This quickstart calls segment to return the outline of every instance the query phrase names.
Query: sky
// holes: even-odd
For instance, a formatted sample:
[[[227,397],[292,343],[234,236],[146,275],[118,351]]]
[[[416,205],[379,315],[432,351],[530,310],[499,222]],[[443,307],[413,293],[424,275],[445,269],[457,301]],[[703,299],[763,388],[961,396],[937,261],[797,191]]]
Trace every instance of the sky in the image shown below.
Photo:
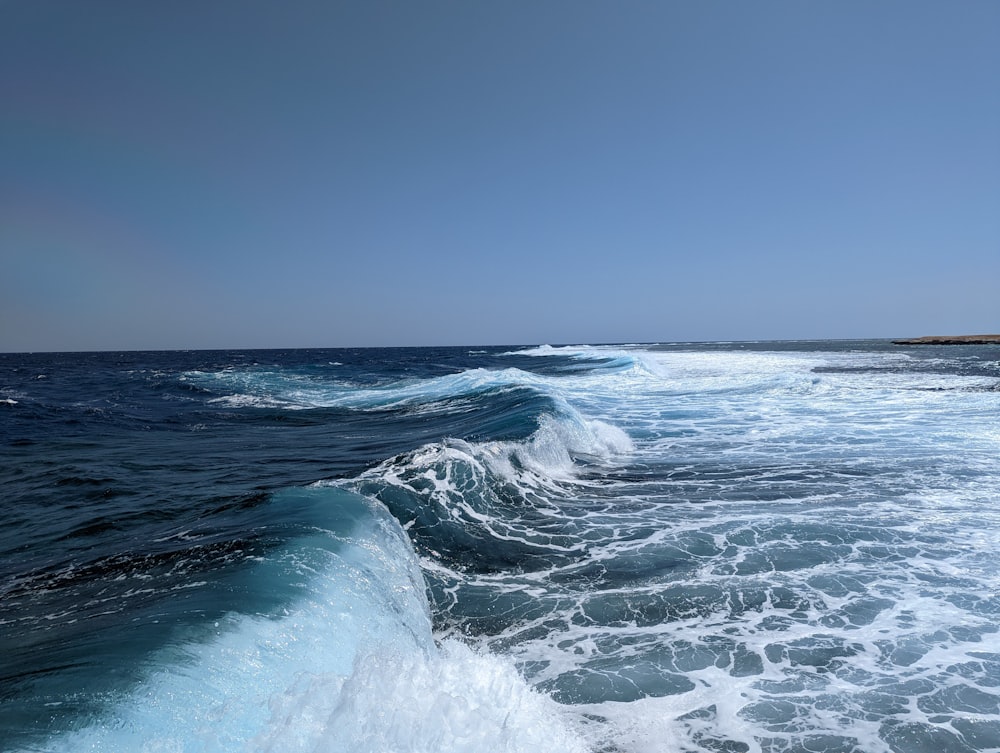
[[[752,2],[615,0],[221,1],[0,0],[0,352],[79,350],[579,343],[888,337],[1000,332],[1000,4],[994,0],[763,0]]]

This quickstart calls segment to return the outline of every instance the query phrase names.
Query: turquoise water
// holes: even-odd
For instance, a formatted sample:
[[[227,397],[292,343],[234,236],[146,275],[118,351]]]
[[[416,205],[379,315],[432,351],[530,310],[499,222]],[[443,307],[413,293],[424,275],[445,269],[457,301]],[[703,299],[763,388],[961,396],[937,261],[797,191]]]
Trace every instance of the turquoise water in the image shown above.
[[[0,355],[0,475],[4,489],[0,558],[0,749],[16,751],[816,751],[861,753],[1000,750],[1000,511],[1000,350],[991,346],[899,347],[881,341],[607,346]]]

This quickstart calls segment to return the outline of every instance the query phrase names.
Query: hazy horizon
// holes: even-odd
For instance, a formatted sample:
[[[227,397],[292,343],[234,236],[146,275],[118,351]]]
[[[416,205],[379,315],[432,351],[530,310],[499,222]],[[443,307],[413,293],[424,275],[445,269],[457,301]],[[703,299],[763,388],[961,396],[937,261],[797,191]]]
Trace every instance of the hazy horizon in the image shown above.
[[[746,345],[776,343],[822,343],[881,342],[910,339],[909,336],[888,337],[796,338],[792,339],[678,340],[599,342],[541,342],[533,341],[500,343],[457,343],[445,345],[426,345],[418,344],[396,345],[313,345],[292,346],[268,345],[246,347],[172,348],[140,348],[61,350],[43,351],[0,351],[0,355],[30,354],[34,355],[88,353],[195,352],[228,352],[314,350],[374,350],[456,348],[532,348],[548,346],[555,349],[581,347],[606,348],[620,348],[674,345]],[[939,333],[933,337],[947,337],[955,334]],[[1000,334],[976,333],[997,338]]]

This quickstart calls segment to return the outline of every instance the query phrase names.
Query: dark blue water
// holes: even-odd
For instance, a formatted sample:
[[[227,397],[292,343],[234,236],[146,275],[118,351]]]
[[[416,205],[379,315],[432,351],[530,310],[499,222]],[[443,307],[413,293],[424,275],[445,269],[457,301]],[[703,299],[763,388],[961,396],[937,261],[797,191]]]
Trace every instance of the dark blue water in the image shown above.
[[[903,348],[882,342],[819,342],[546,348],[467,348],[44,354],[0,354],[0,705],[0,750],[258,750],[983,751],[1000,749],[1000,559],[1000,350],[987,346]]]

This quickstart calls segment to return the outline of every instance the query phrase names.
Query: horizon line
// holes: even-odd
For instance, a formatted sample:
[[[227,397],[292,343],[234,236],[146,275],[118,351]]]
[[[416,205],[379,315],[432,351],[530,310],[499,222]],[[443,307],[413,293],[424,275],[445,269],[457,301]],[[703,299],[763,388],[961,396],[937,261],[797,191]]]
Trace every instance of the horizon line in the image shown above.
[[[584,342],[580,341],[548,342],[496,343],[492,344],[476,343],[448,345],[331,345],[297,346],[208,347],[122,348],[98,348],[43,350],[22,350],[0,351],[0,356],[17,355],[127,353],[173,353],[196,352],[260,351],[353,350],[453,349],[474,348],[519,348],[548,346],[555,347],[585,347],[732,344],[793,343],[822,342],[891,342],[897,344],[911,344],[917,340],[930,340],[992,338],[1000,339],[1000,334],[985,335],[920,336],[903,338],[895,337],[772,338],[697,340],[667,340]]]

